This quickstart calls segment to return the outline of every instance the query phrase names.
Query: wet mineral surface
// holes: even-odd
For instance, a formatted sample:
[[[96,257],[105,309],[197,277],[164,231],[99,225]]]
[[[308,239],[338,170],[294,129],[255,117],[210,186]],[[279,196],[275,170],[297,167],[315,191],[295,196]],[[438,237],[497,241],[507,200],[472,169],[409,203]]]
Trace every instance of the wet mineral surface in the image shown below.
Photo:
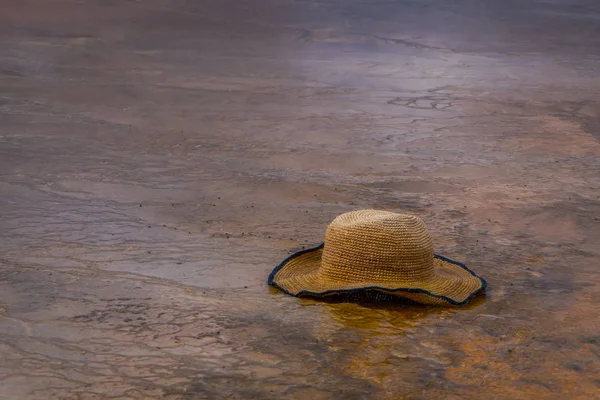
[[[600,394],[600,7],[595,0],[448,1],[284,0],[126,0],[0,0],[0,399],[482,399],[596,399]],[[426,307],[393,302],[296,299],[266,286],[271,269],[292,252],[321,242],[327,224],[341,212],[370,207],[419,215],[433,235],[436,252],[464,262],[488,281],[487,293],[461,308]]]

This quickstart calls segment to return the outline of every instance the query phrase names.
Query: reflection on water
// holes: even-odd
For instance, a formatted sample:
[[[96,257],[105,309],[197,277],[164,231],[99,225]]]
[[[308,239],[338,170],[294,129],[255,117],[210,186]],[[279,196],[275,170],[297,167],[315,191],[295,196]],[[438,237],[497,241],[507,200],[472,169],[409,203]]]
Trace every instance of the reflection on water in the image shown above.
[[[357,329],[366,329],[379,331],[381,329],[385,331],[385,326],[395,329],[409,327],[421,319],[431,316],[439,316],[454,313],[457,309],[445,307],[426,306],[395,296],[374,291],[368,291],[363,293],[339,294],[311,300],[301,299],[302,303],[309,305],[319,302],[323,302],[323,309],[330,314],[331,318],[345,327]],[[485,296],[477,296],[480,302],[474,301],[461,309],[469,309],[475,307],[477,303],[482,304],[485,300]]]

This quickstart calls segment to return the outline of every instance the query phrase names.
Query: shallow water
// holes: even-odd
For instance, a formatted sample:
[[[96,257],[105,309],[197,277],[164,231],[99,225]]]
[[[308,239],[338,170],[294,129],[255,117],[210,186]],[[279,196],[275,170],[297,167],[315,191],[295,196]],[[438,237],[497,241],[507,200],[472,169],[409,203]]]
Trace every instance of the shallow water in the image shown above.
[[[600,80],[600,7],[593,1],[291,1],[134,1],[0,0],[0,399],[211,399],[215,398],[306,399],[470,399],[589,399],[600,398]],[[424,307],[395,302],[295,299],[266,286],[268,272],[291,252],[320,243],[327,223],[340,213],[364,207],[418,214],[430,228],[437,252],[462,261],[489,281],[487,293],[461,308]]]

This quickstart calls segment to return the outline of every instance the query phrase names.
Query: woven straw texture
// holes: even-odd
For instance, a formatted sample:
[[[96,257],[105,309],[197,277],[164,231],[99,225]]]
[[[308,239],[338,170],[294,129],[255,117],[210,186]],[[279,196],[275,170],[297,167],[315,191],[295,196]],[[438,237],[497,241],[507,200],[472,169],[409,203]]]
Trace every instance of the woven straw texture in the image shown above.
[[[458,305],[466,303],[473,295],[485,288],[486,282],[462,264],[434,254],[431,237],[424,224],[418,217],[375,210],[361,210],[343,214],[337,217],[327,228],[324,245],[292,255],[276,268],[268,279],[270,284],[293,296],[311,295],[318,296],[365,290],[376,290],[402,297],[421,303],[439,305]]]

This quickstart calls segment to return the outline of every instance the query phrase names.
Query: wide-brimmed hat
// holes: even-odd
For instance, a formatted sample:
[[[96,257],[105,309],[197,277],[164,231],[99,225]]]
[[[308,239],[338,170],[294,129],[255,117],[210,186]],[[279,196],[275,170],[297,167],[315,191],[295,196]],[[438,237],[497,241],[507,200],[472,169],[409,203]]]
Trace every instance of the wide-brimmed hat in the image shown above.
[[[487,282],[461,263],[434,254],[431,237],[422,220],[415,216],[375,210],[360,210],[346,213],[336,217],[327,229],[324,243],[317,247],[295,253],[286,259],[271,272],[267,283],[292,296],[320,296],[367,291],[377,291],[409,299],[420,303],[440,305],[461,305],[466,303],[477,293],[485,289]]]

